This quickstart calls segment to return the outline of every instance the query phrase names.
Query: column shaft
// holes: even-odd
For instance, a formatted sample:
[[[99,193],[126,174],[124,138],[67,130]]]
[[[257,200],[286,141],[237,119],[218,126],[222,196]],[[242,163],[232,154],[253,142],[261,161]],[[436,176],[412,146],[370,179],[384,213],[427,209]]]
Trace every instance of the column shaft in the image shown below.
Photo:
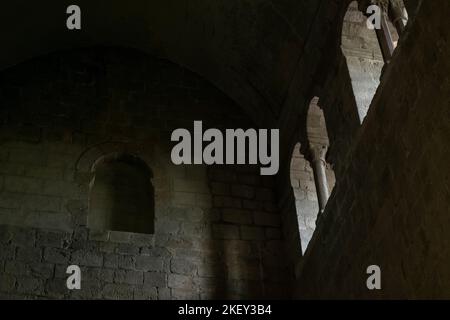
[[[319,206],[319,213],[322,213],[324,210],[329,197],[329,192],[327,179],[326,172],[326,166],[325,155],[327,150],[327,146],[311,146],[312,160],[312,166],[314,175],[316,190],[318,198]]]

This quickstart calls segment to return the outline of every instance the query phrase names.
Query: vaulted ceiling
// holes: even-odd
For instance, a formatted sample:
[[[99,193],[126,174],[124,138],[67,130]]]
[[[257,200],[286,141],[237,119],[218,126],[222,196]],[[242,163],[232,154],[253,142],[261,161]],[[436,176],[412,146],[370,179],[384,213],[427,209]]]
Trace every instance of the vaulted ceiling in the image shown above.
[[[1,4],[2,15],[0,32],[2,41],[2,49],[0,53],[0,69],[16,64],[32,57],[64,49],[97,45],[109,45],[131,47],[175,62],[199,74],[217,86],[252,114],[257,122],[279,116],[298,68],[299,61],[306,52],[317,55],[317,51],[307,46],[314,24],[322,20],[321,14],[332,10],[324,10],[324,5],[332,8],[340,6],[335,0],[171,0],[92,0],[64,1],[45,0],[33,1],[17,0]],[[66,7],[75,3],[81,7],[82,27],[81,31],[71,31],[66,28]]]

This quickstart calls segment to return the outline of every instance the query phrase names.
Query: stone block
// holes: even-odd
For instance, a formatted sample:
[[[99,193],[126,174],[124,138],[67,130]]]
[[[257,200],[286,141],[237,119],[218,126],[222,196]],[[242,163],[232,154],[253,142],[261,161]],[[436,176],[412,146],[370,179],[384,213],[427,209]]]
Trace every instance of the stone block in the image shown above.
[[[239,231],[239,227],[233,225],[221,224],[215,224],[212,229],[213,237],[217,239],[238,239],[240,238]]]
[[[110,231],[109,234],[109,241],[116,243],[130,243],[131,241],[132,233],[128,232],[114,231]]]
[[[83,283],[92,282],[104,282],[111,283],[116,280],[115,279],[115,271],[112,269],[100,268],[86,267],[82,267],[81,271],[82,273],[82,279]]]
[[[282,236],[281,231],[280,229],[276,228],[266,228],[265,231],[265,237],[269,240],[274,240],[281,239]]]
[[[231,194],[235,197],[247,199],[253,199],[255,195],[255,189],[252,187],[244,185],[233,185],[231,188]]]
[[[158,299],[161,300],[170,300],[172,299],[171,290],[170,288],[158,288]]]
[[[36,247],[49,247],[62,248],[63,246],[69,239],[70,238],[68,234],[61,232],[56,232],[41,230],[40,229],[37,233],[36,242]]]
[[[196,275],[197,271],[197,268],[196,263],[193,262],[185,259],[181,259],[173,258],[170,263],[170,269],[172,273],[187,275]]]
[[[135,255],[139,253],[140,248],[134,245],[135,244],[127,243],[118,243],[115,248],[115,253],[117,253],[125,255]]]
[[[111,268],[116,269],[119,267],[119,255],[111,253],[105,253],[104,255],[103,266],[107,268]]]
[[[9,260],[7,261],[14,259],[15,250],[13,246],[7,245],[0,245],[0,260]]]
[[[202,263],[197,266],[198,270],[198,275],[201,277],[211,277],[220,279],[222,278],[226,278],[227,274],[226,266],[225,263],[215,262],[204,262],[206,263]]]
[[[35,245],[36,233],[36,231],[32,229],[20,228],[15,228],[12,232],[12,236],[11,243],[17,246],[27,246],[31,247]]]
[[[144,286],[138,286],[134,288],[134,300],[157,300],[158,298],[158,293],[157,288],[155,288]]]
[[[175,288],[171,290],[172,295],[171,296],[173,300],[198,300],[200,299],[200,295],[199,294],[196,290],[188,289],[183,289]]]
[[[157,287],[162,288],[167,286],[167,277],[166,273],[154,272],[145,272],[144,275],[144,282],[145,286],[152,287]]]
[[[196,180],[178,179],[174,179],[173,184],[174,191],[179,192],[200,193],[209,193],[209,188],[205,180]]]
[[[262,206],[261,202],[259,201],[250,200],[244,199],[242,202],[242,206],[244,209],[257,210],[261,208]]]
[[[106,284],[103,288],[102,293],[102,297],[106,299],[117,300],[132,300],[134,296],[134,287],[133,285],[123,284],[119,284],[115,283],[113,284]]]
[[[36,194],[40,194],[44,184],[43,180],[28,177],[8,176],[4,176],[4,190],[11,192],[21,193]]]
[[[143,272],[139,271],[127,270],[116,270],[114,274],[114,282],[117,283],[121,283],[133,285],[143,284],[144,279]]]
[[[66,285],[66,280],[64,279],[50,279],[46,281],[45,286],[45,291],[46,297],[52,298],[55,299],[63,299],[70,292]]]
[[[224,222],[232,223],[237,224],[252,224],[252,216],[251,211],[248,211],[240,209],[222,209],[222,218]]]
[[[185,192],[174,192],[172,198],[173,204],[178,205],[186,205],[195,206],[196,204],[196,195],[195,193]]]
[[[16,281],[15,277],[11,275],[1,274],[0,275],[0,291],[5,292],[10,292],[14,291],[15,285],[15,281]]]
[[[242,204],[241,200],[242,199],[225,196],[214,196],[213,199],[213,203],[214,207],[223,208],[241,208]]]
[[[98,252],[81,250],[77,250],[72,253],[72,257],[71,259],[72,263],[82,266],[101,267],[103,264],[103,257],[102,253]]]
[[[195,288],[195,284],[193,278],[189,276],[182,275],[176,274],[169,274],[168,277],[168,287],[172,288],[181,289],[191,290]]]
[[[44,249],[44,261],[46,261],[52,263],[62,264],[66,264],[69,262],[70,258],[70,251],[65,249],[48,247]]]
[[[17,291],[20,293],[28,294],[33,295],[42,295],[44,291],[44,281],[40,279],[33,278],[27,277],[18,277],[17,280]]]
[[[231,189],[229,184],[216,182],[212,182],[211,185],[211,193],[215,195],[224,195],[226,196],[231,194]]]
[[[240,226],[241,236],[242,240],[264,240],[265,236],[263,228],[259,227],[244,226]]]
[[[136,268],[137,270],[148,271],[156,271],[158,272],[163,270],[164,266],[164,261],[163,259],[151,256],[150,256],[141,255],[136,257]]]
[[[36,262],[40,262],[41,260],[42,251],[40,248],[26,247],[18,247],[17,250],[16,255],[16,259],[19,261],[27,262],[31,263]]]
[[[159,233],[174,234],[178,233],[178,232],[180,228],[180,222],[176,220],[173,220],[169,218],[165,218],[161,219],[157,219],[155,222],[155,228],[158,232]]]
[[[118,255],[118,267],[121,269],[129,269],[127,270],[134,269],[135,267],[135,263],[136,259],[135,256],[127,255]]]
[[[195,199],[196,199],[195,202],[196,206],[202,208],[206,209],[207,208],[212,208],[213,204],[212,200],[212,196],[209,194],[196,194]]]

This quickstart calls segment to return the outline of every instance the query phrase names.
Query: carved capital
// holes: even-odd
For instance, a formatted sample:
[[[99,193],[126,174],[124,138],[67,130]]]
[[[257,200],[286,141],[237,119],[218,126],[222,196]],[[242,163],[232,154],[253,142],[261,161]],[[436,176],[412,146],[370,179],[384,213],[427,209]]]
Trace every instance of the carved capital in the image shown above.
[[[312,161],[321,161],[325,163],[325,157],[329,146],[316,144],[310,146],[310,150]]]
[[[390,0],[360,0],[358,6],[359,10],[365,15],[367,15],[367,8],[372,5],[376,5],[379,6],[384,13],[387,13],[388,11]]]

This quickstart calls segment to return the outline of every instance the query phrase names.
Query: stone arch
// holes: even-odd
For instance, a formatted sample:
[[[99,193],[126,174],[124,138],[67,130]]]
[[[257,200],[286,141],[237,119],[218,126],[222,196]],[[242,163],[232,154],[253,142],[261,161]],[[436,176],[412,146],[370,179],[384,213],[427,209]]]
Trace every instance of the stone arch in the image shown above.
[[[114,159],[130,159],[141,171],[141,172],[151,179],[151,186],[153,190],[153,221],[157,219],[160,208],[164,207],[170,198],[169,185],[170,187],[170,181],[168,177],[166,160],[164,157],[165,152],[160,148],[160,144],[156,142],[147,146],[142,145],[125,141],[105,141],[93,145],[85,149],[79,156],[74,166],[74,179],[80,185],[85,186],[87,198],[86,198],[87,216],[85,222],[89,227],[90,202],[91,203],[90,195],[95,179],[96,170],[103,164]],[[91,230],[91,234],[101,237],[106,237],[110,231],[116,232],[120,230],[100,230]]]
[[[143,160],[134,155],[123,153],[113,153],[103,156],[96,160],[91,170],[93,177],[90,184],[88,214],[88,227],[95,232],[110,231],[119,231],[150,234],[154,233],[155,204],[154,193],[154,188],[152,182],[153,175],[152,171]]]
[[[291,153],[290,168],[290,183],[294,197],[295,205],[295,210],[297,219],[302,252],[304,254],[313,235],[318,217],[324,205],[321,201],[326,203],[329,193],[329,191],[333,189],[335,181],[334,174],[330,164],[326,162],[325,158],[329,143],[323,112],[319,105],[319,97],[313,97],[310,101],[304,123],[304,138],[297,141]],[[322,189],[320,178],[321,173],[325,174],[325,193]],[[323,171],[318,175],[318,171],[322,166]]]

